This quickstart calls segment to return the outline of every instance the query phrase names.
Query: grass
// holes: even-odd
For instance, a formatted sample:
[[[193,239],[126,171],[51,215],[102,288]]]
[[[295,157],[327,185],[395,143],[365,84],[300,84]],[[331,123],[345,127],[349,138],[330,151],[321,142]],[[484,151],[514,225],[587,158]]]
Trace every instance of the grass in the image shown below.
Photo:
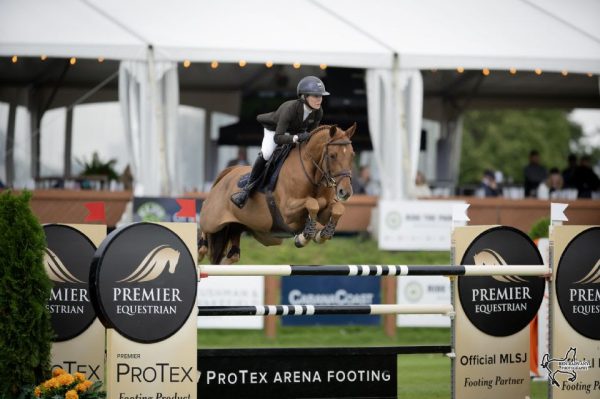
[[[446,328],[398,328],[395,337],[389,337],[385,335],[382,327],[364,326],[333,326],[283,327],[279,326],[277,337],[273,339],[267,339],[262,331],[250,330],[198,330],[198,348],[246,348],[269,347],[346,347],[377,346],[428,345],[448,345],[450,341],[450,330]],[[240,264],[441,264],[450,264],[450,254],[446,252],[405,252],[379,251],[375,241],[359,236],[353,237],[336,237],[331,242],[318,246],[313,244],[301,249],[294,248],[292,240],[285,240],[281,246],[267,248],[248,237],[243,237],[241,246],[242,250]],[[450,398],[450,360],[444,356],[435,354],[427,355],[398,355],[398,398],[439,399]],[[532,399],[547,398],[545,382],[532,382]]]

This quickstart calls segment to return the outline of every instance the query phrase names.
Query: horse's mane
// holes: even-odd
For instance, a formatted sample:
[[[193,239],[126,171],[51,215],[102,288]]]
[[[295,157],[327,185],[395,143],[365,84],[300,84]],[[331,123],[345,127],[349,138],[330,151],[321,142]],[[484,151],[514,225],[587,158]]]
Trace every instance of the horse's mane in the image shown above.
[[[212,185],[212,188],[214,188],[217,183],[227,174],[236,166],[230,166],[221,171],[216,178]]]
[[[336,133],[334,137],[335,138],[337,138],[338,134],[340,131],[345,135],[345,131],[342,129],[341,129],[336,125],[321,125],[311,131],[311,137],[316,135],[319,133],[320,133],[325,130],[329,131],[332,126],[335,126],[336,128]]]

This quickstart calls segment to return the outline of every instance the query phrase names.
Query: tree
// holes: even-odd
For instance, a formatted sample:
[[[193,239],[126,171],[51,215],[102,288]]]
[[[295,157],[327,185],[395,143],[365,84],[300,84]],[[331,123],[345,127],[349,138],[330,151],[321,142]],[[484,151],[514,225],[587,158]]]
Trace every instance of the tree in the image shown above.
[[[557,167],[561,169],[565,167],[567,158],[572,149],[582,136],[582,128],[567,119],[567,111],[532,109],[528,110],[513,110],[471,111],[465,114],[459,180],[461,184],[479,182],[485,169],[498,170],[502,172],[507,182],[523,183],[523,168],[527,164],[529,152],[533,149],[539,150],[542,164],[548,168]]]
[[[31,194],[26,192],[18,196],[13,195],[9,190],[0,195],[0,381],[0,398],[15,398],[21,387],[40,382],[49,368],[51,341],[53,332],[50,321],[50,315],[46,307],[51,291],[51,283],[44,269],[43,256],[46,245],[45,235],[41,226],[32,213],[29,204]]]

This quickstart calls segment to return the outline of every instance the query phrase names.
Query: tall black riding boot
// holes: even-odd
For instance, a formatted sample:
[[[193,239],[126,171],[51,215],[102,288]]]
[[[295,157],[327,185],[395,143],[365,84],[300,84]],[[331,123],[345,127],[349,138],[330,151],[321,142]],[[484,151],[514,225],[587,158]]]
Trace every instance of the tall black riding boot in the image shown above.
[[[231,201],[240,209],[244,207],[247,201],[249,196],[252,192],[257,184],[257,183],[263,172],[267,161],[263,158],[262,153],[260,153],[255,161],[248,181],[244,188],[240,192],[234,193],[231,197]]]

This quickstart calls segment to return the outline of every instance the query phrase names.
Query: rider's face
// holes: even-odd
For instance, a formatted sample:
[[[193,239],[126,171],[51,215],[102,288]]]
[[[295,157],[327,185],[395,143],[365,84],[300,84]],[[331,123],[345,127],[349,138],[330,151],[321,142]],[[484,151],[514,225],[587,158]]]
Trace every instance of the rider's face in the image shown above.
[[[322,100],[322,96],[316,95],[306,95],[306,100],[309,106],[314,109],[319,109],[321,106]]]

